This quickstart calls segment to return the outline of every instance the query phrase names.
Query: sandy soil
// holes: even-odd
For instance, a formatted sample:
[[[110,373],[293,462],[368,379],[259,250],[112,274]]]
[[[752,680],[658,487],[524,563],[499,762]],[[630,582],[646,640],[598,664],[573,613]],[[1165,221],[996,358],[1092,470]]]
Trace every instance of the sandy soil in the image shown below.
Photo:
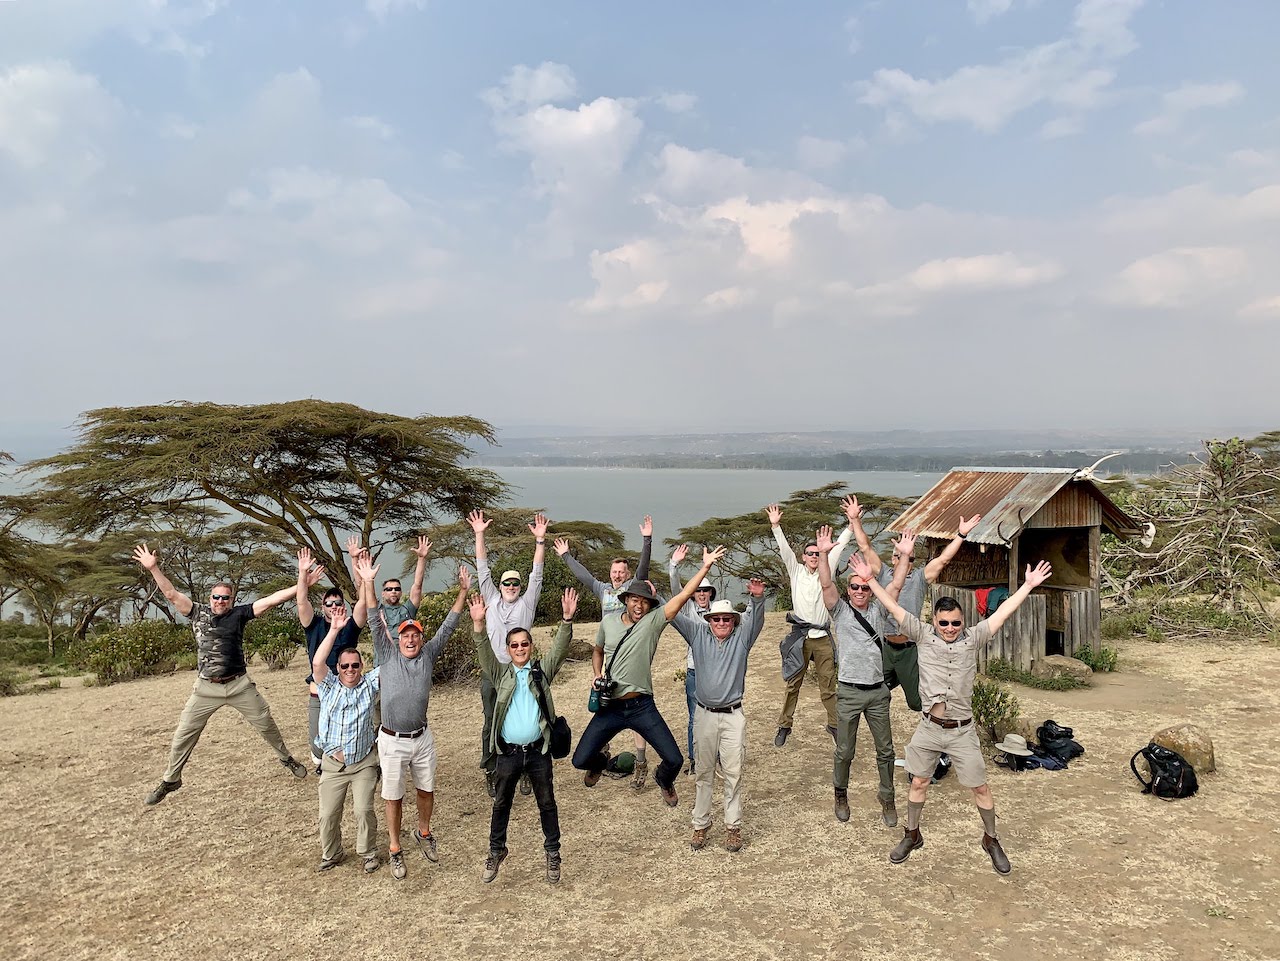
[[[1125,643],[1120,674],[1100,677],[1091,690],[1057,693],[1018,689],[1026,714],[1073,726],[1088,754],[1065,772],[1015,774],[990,766],[1002,835],[1015,872],[1001,879],[978,847],[981,826],[968,793],[951,779],[932,790],[923,823],[927,846],[897,868],[885,856],[901,834],[879,824],[869,737],[853,766],[850,822],[838,824],[831,813],[831,746],[814,686],[805,687],[793,737],[781,751],[771,745],[781,691],[776,650],[782,616],[772,614],[751,669],[749,780],[742,853],[687,849],[692,781],[681,777],[679,809],[667,809],[652,784],[637,796],[625,782],[606,779],[589,791],[566,761],[556,766],[564,840],[564,881],[555,889],[542,880],[541,842],[533,799],[517,796],[508,859],[493,885],[480,882],[490,808],[475,761],[481,713],[475,688],[436,690],[430,713],[441,755],[434,829],[440,840],[440,866],[413,857],[407,881],[397,883],[386,868],[366,878],[356,861],[317,875],[316,780],[294,780],[234,711],[216,714],[187,769],[183,789],[152,810],[140,803],[161,774],[172,730],[194,677],[188,673],[100,689],[74,686],[0,702],[0,817],[11,852],[0,867],[5,958],[271,958],[431,956],[435,958],[919,958],[1256,959],[1280,957],[1280,828],[1276,722],[1280,715],[1280,650],[1248,642]],[[1157,728],[1187,719],[1205,725],[1215,738],[1219,767],[1195,798],[1170,804],[1141,795],[1126,762]],[[284,672],[253,671],[288,740],[302,756],[307,705],[300,664]],[[659,705],[684,744],[683,646],[671,631],[658,655]],[[558,703],[578,733],[586,723],[586,664],[564,672]],[[895,697],[900,753],[913,720]]]

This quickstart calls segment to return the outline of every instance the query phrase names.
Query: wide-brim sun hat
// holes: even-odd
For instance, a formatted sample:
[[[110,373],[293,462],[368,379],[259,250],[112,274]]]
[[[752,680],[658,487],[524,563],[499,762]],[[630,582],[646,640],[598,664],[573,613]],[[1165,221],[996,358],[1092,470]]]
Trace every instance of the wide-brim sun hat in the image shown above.
[[[712,603],[708,611],[702,615],[705,619],[715,615],[731,614],[735,619],[735,626],[741,623],[741,613],[734,609],[732,602],[728,600],[719,600]]]
[[[1001,743],[994,745],[994,750],[1004,753],[1025,757],[1031,756],[1033,752],[1029,749],[1025,736],[1009,733]]]

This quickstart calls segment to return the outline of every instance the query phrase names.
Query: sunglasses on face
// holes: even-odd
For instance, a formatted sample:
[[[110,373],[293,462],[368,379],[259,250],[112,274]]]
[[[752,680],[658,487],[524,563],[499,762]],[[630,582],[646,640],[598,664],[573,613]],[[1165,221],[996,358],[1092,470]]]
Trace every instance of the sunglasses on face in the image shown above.
[[[960,627],[964,624],[962,619],[952,620],[943,620],[939,619],[936,623],[941,627]]]
[[[531,647],[531,642],[527,641],[519,641],[515,642],[512,642],[507,645],[513,649],[522,649]]]
[[[344,606],[344,602],[339,600],[329,600],[322,603],[327,608],[339,608]]]
[[[871,590],[870,585],[860,584],[850,584],[847,588],[851,591],[861,591],[870,592]]]
[[[501,586],[508,587],[516,587],[520,586],[520,581],[513,579],[508,579],[501,582]]]
[[[214,593],[216,594],[211,594],[211,599],[214,601],[227,601],[231,600],[232,595],[226,594],[218,594]]]
[[[806,550],[803,552],[805,557],[820,557],[820,552],[816,550]]]
[[[735,618],[731,615],[713,615],[706,618],[710,622],[717,623],[732,622]]]
[[[399,586],[387,586],[382,589],[386,592],[401,592],[403,589]]]
[[[339,664],[338,666],[340,670],[358,670],[362,665],[358,662],[352,662],[354,663],[343,664]]]

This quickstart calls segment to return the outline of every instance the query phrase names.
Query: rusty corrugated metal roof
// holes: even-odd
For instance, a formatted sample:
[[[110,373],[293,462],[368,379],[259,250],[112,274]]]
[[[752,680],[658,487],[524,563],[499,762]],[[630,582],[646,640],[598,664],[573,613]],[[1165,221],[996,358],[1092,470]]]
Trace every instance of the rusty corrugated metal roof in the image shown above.
[[[1128,535],[1140,533],[1139,524],[1121,511],[1090,479],[1075,480],[1076,470],[1072,468],[1033,468],[1013,470],[962,466],[952,470],[888,526],[895,534],[912,527],[918,536],[940,539],[954,538],[959,517],[980,514],[982,519],[966,539],[974,543],[1008,546],[1029,519],[1069,482],[1082,483],[1102,505],[1105,526],[1114,533]]]

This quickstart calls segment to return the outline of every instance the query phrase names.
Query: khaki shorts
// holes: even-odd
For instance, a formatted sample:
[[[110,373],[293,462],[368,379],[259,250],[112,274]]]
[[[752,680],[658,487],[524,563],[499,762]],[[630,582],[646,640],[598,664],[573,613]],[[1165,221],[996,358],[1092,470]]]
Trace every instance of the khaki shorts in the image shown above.
[[[417,791],[431,793],[434,789],[434,777],[437,759],[431,730],[427,728],[419,738],[399,738],[380,731],[378,735],[378,751],[382,777],[381,797],[385,800],[401,800],[405,794],[404,777],[407,770]]]
[[[980,747],[976,726],[973,722],[963,727],[946,729],[922,717],[905,750],[906,770],[915,776],[927,778],[931,776],[937,765],[940,753],[949,754],[958,780],[964,787],[975,788],[986,784],[985,763]]]

